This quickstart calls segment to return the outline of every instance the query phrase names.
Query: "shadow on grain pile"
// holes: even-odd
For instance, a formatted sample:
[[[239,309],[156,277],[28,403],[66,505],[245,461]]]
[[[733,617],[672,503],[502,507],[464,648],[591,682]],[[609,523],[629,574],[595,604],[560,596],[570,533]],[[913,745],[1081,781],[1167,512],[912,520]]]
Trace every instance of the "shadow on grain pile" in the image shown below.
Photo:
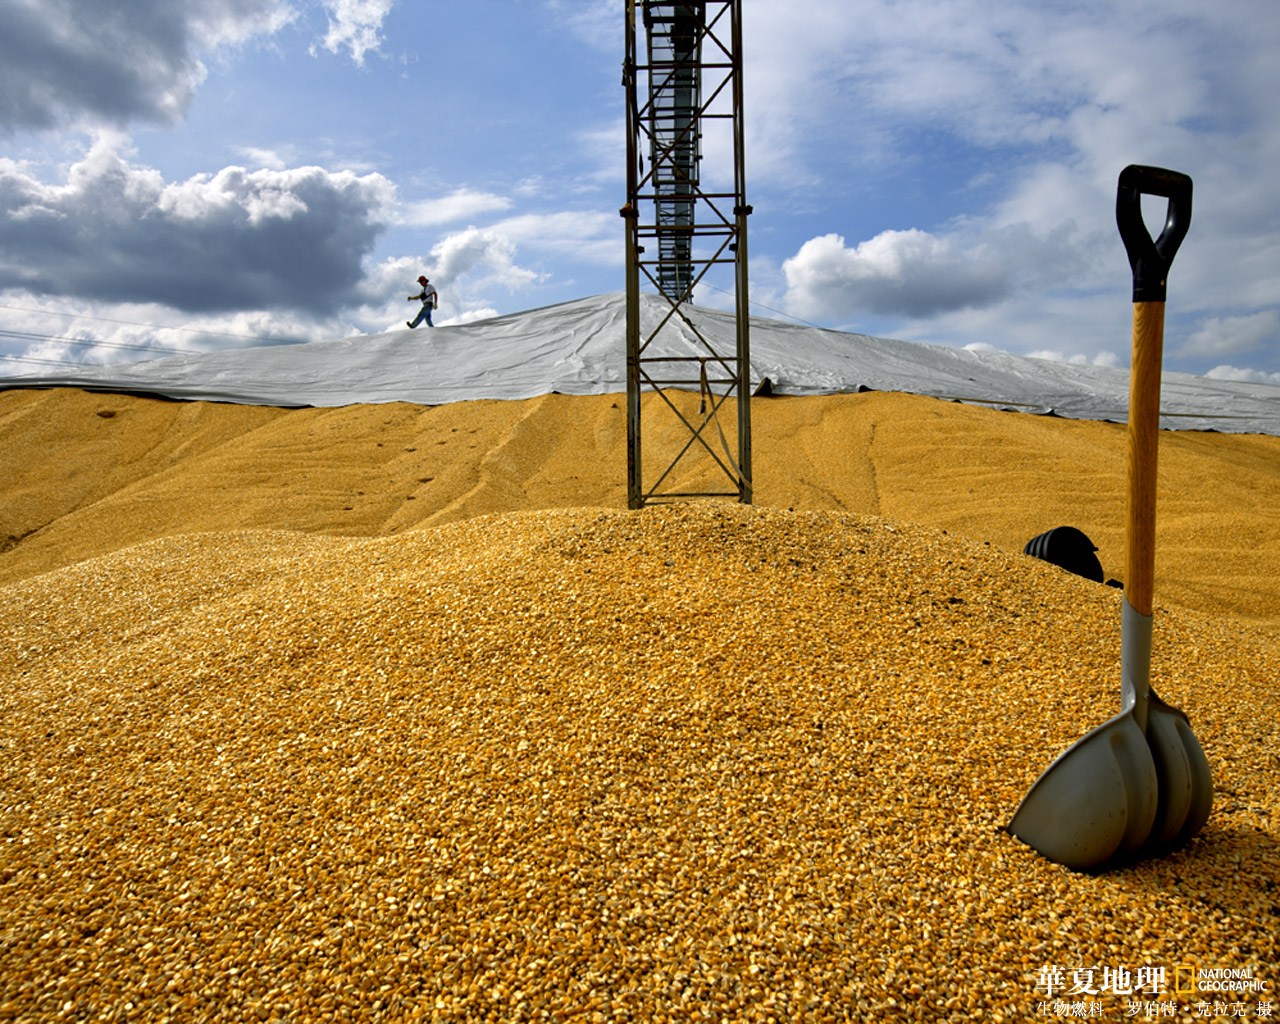
[[[3,613],[7,774],[4,781],[5,1005],[20,1019],[40,1019],[67,1004],[91,1012],[125,1006],[204,1018],[526,1020],[599,1013],[610,1019],[1024,1020],[1035,1014],[1043,965],[1173,965],[1189,961],[1269,972],[1279,960],[1276,714],[1273,639],[1176,611],[1161,618],[1152,675],[1162,695],[1191,714],[1221,787],[1213,818],[1186,851],[1102,876],[1075,875],[1045,861],[1001,830],[1026,787],[1062,748],[1118,710],[1119,592],[942,532],[866,516],[699,505],[621,512],[581,509],[494,515],[384,538],[347,540],[278,532],[212,533],[159,540],[7,586]]]

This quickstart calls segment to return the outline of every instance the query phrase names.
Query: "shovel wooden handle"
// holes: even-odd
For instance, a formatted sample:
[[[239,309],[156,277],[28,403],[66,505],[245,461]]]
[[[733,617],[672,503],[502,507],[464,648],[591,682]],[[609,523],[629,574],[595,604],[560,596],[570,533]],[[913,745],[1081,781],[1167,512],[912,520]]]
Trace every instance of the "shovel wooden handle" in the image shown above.
[[[1138,302],[1133,307],[1133,351],[1130,386],[1127,465],[1128,483],[1125,596],[1136,612],[1149,617],[1153,610],[1156,498],[1160,381],[1162,361],[1164,302]]]
[[[1133,273],[1133,327],[1128,442],[1128,490],[1125,595],[1134,610],[1149,618],[1153,609],[1155,524],[1159,412],[1165,302],[1168,270],[1190,224],[1192,183],[1187,175],[1160,168],[1131,165],[1120,173],[1117,198],[1117,221]],[[1159,238],[1153,241],[1142,218],[1141,198],[1144,193],[1168,198],[1166,222]]]

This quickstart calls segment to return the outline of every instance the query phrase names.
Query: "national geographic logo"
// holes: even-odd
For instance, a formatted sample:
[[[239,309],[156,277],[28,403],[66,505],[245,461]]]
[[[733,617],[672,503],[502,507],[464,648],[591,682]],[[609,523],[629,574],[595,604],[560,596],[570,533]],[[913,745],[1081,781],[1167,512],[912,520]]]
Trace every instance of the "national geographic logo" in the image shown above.
[[[1174,968],[1174,993],[1179,996],[1191,997],[1204,993],[1259,993],[1265,988],[1262,980],[1254,977],[1252,968],[1200,968],[1196,965],[1183,963]]]

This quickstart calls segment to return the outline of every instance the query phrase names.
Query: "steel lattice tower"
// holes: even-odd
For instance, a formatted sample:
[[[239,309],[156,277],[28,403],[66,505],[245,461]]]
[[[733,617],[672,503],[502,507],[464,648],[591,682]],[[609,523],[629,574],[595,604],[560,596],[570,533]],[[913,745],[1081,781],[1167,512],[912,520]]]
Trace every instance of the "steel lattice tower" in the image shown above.
[[[665,2],[626,0],[626,51],[623,80],[626,96],[627,153],[626,268],[628,428],[628,505],[636,509],[653,500],[735,496],[741,503],[751,503],[751,472],[747,233],[743,140],[740,1]],[[714,345],[685,308],[710,271],[732,267],[736,325],[732,352],[722,340]],[[720,153],[732,149],[732,167],[712,176],[703,175],[704,134],[715,130]],[[659,316],[642,316],[642,279],[661,296]],[[672,442],[670,432],[648,430],[654,415],[677,417],[679,441]],[[642,426],[656,443],[661,436],[672,452],[654,453],[659,444],[642,444]],[[685,388],[700,392],[697,415],[682,397]],[[643,19],[646,45],[642,56],[638,51],[638,17]],[[726,431],[720,415],[736,408],[736,422]],[[646,474],[642,452],[659,472]],[[681,489],[683,478],[693,481],[692,489]],[[642,403],[645,391],[657,397]]]

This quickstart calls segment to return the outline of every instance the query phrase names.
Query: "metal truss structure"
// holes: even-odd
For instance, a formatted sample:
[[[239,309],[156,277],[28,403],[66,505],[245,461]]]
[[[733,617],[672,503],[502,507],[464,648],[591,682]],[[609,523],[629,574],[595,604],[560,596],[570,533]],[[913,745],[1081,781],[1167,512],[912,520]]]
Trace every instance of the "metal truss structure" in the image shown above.
[[[628,428],[628,506],[637,509],[652,501],[735,496],[741,503],[751,503],[751,463],[747,244],[742,102],[740,0],[685,2],[626,1],[626,52],[623,81],[626,90],[627,200],[621,211],[626,223],[626,269]],[[695,290],[731,267],[736,317],[734,350],[720,342],[718,350],[687,312]],[[717,156],[732,154],[732,166],[704,176],[702,163],[708,132],[715,139]],[[660,315],[642,318],[642,279],[660,295]],[[675,432],[650,429],[653,413],[678,420]],[[654,453],[647,439],[668,441],[672,452]],[[695,388],[699,395],[698,413],[680,395]],[[638,52],[638,18],[643,20],[645,51]],[[737,413],[726,433],[725,424],[731,409]],[[653,468],[646,475],[643,453]],[[657,396],[642,403],[644,392]]]

